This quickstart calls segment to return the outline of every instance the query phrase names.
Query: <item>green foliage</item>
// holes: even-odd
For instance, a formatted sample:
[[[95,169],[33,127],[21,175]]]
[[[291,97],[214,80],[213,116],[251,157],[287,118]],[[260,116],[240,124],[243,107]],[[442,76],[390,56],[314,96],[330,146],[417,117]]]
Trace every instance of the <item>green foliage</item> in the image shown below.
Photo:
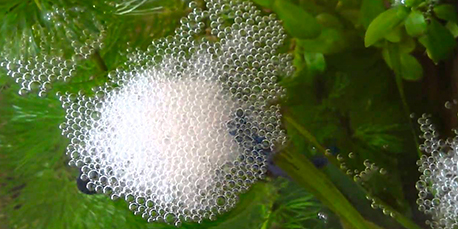
[[[424,16],[421,12],[415,11],[411,11],[411,12],[405,22],[405,27],[408,35],[413,37],[417,37],[424,34],[427,28],[427,26],[426,21]]]
[[[309,74],[315,75],[316,74],[320,74],[324,72],[326,68],[326,64],[324,56],[322,53],[313,53],[305,52],[304,55],[304,57],[306,64],[308,67]]]
[[[368,47],[373,45],[389,34],[401,23],[406,19],[408,15],[408,10],[403,6],[399,6],[394,8],[393,8],[386,11],[377,16],[371,23],[368,28],[366,32],[365,39],[365,46]]]
[[[319,36],[321,30],[316,18],[311,15],[307,12],[291,3],[287,0],[275,0],[273,4],[273,9],[277,14],[279,18],[283,21],[283,25],[286,31],[294,37],[301,38],[301,39],[312,38]]]
[[[385,11],[384,2],[381,0],[364,0],[362,1],[361,10],[361,21],[364,27],[367,29],[368,27],[375,18],[381,13]]]
[[[427,49],[428,56],[436,63],[449,57],[453,51],[456,45],[456,42],[453,36],[448,29],[441,24],[433,18],[428,26],[427,33],[423,36],[419,38],[419,42]]]
[[[458,15],[457,10],[455,6],[450,4],[443,4],[441,5],[435,6],[433,10],[436,16],[440,19],[447,20],[445,21],[450,21],[456,23],[458,23]]]
[[[403,79],[415,81],[421,79],[423,75],[423,69],[419,62],[418,62],[416,58],[411,55],[406,53],[402,53],[401,55],[400,53],[400,61],[402,68],[401,67],[401,72]]]

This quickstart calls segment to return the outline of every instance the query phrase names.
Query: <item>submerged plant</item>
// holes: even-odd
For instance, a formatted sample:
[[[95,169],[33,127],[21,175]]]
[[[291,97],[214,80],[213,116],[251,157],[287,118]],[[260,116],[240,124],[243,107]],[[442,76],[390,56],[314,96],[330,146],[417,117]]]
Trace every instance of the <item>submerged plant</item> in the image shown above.
[[[417,136],[408,123],[410,113],[424,107],[425,98],[437,98],[423,91],[422,81],[433,87],[431,72],[443,72],[443,61],[449,61],[456,44],[458,18],[455,5],[429,0],[402,1],[366,0],[251,0],[209,0],[147,0],[109,1],[103,0],[13,0],[0,3],[0,93],[0,220],[12,228],[173,228],[180,225],[184,228],[254,229],[297,228],[417,229],[423,226],[425,216],[416,210],[416,182]],[[444,157],[423,146],[426,153],[419,163],[423,173],[417,187],[421,187],[420,210],[434,217],[428,223],[434,228],[453,227],[456,218],[448,202],[454,205],[454,169],[434,169],[454,161],[454,143],[433,139],[424,145],[446,144],[438,150]],[[105,193],[107,195],[82,195],[78,190],[87,194]]]

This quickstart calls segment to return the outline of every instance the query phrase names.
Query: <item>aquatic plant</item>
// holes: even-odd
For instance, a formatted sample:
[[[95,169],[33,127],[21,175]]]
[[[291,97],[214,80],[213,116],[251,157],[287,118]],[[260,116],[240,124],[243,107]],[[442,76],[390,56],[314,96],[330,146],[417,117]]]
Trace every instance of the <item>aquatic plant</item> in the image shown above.
[[[173,228],[180,225],[185,228],[421,228],[426,220],[432,227],[454,224],[451,210],[445,207],[449,195],[433,190],[441,185],[450,186],[447,175],[434,184],[425,174],[419,180],[426,180],[419,206],[433,221],[418,211],[416,183],[418,169],[415,163],[422,154],[428,155],[429,148],[419,148],[415,124],[410,120],[411,112],[439,112],[435,105],[440,99],[453,97],[453,77],[450,68],[458,34],[456,8],[445,1],[322,0],[310,1],[298,0],[210,1],[152,0],[108,1],[100,0],[37,0],[31,1],[14,0],[0,3],[1,32],[0,46],[0,221],[13,228]],[[426,159],[421,157],[420,169],[441,164],[440,158]],[[432,194],[440,198],[440,208],[433,208]]]

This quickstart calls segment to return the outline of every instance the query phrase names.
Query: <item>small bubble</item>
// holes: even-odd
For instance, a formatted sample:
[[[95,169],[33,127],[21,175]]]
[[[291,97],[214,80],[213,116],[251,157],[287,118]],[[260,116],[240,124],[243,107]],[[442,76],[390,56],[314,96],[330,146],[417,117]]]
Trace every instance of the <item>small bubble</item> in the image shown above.
[[[325,222],[327,222],[328,218],[327,214],[320,212],[317,214],[319,220],[321,220]]]
[[[343,161],[344,159],[342,155],[340,154],[337,155],[337,160],[339,161]]]
[[[217,199],[217,204],[220,206],[222,206],[226,204],[226,198],[223,196],[219,196]]]
[[[359,183],[361,181],[361,177],[359,175],[355,175],[353,178],[356,183]]]
[[[388,215],[392,214],[391,213],[391,211],[389,209],[385,208],[382,209],[383,214]]]
[[[452,103],[450,101],[446,101],[448,102],[445,102],[445,108],[447,109],[451,109],[452,107]]]
[[[393,212],[390,212],[390,217],[395,218],[396,216],[397,215]]]

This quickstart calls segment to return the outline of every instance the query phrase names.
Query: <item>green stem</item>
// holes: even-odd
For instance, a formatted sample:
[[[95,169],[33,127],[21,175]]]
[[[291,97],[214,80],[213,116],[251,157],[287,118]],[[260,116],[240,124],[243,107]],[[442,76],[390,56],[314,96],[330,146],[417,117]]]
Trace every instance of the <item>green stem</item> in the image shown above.
[[[390,58],[394,72],[395,72],[395,78],[398,90],[401,98],[404,111],[409,122],[417,151],[419,158],[422,156],[422,152],[419,149],[419,143],[416,131],[415,130],[414,123],[413,125],[412,120],[410,117],[411,112],[406,99],[403,85],[403,81],[401,68],[401,64],[399,52],[399,47],[395,44],[391,45],[389,45],[389,52]]]
[[[394,219],[405,228],[410,229],[420,229],[422,228],[402,214],[395,210],[391,207],[378,199],[377,202],[378,202],[385,207],[384,208],[388,210],[392,213],[391,217]]]
[[[342,205],[351,205],[329,179],[311,164],[305,156],[296,154],[291,155],[290,151],[278,154],[274,159],[274,162],[288,174],[288,175],[310,191],[319,199],[326,204],[340,216],[346,219],[342,213],[336,212],[340,209],[333,207],[335,201],[341,201]],[[319,144],[315,137],[305,128],[299,124],[292,118],[286,115],[283,118],[295,128],[312,144],[320,151],[325,151],[325,148]],[[420,227],[402,214],[398,212],[382,201],[377,201],[392,213],[393,211],[393,218],[401,225],[408,229],[422,229]],[[367,195],[368,195],[367,191],[358,184],[355,184]],[[340,211],[349,211],[349,214],[355,214],[351,211],[344,208]],[[340,167],[336,161],[335,158],[331,158],[335,161],[335,166]],[[332,196],[326,195],[322,195],[327,192],[332,193]],[[321,190],[316,188],[322,188],[321,193],[315,193]],[[352,206],[349,207],[355,211],[359,214]],[[308,171],[300,171],[300,168],[304,170],[308,169]],[[317,181],[320,181],[325,184],[322,185]],[[325,152],[324,154],[329,158],[329,157]],[[310,165],[314,168],[308,168]],[[313,177],[309,175],[313,173]],[[330,190],[322,190],[328,188]],[[332,199],[335,195],[336,199]],[[302,168],[302,167],[307,166],[307,168]]]
[[[320,171],[303,155],[289,151],[285,151],[274,155],[274,163],[287,173],[292,179],[305,188],[337,214],[347,224],[356,229],[368,229],[372,228],[352,205],[325,175]]]
[[[320,152],[333,164],[338,167],[339,166],[337,161],[336,158],[329,154],[324,147],[320,145],[314,136],[306,129],[298,123],[291,117],[287,115],[283,117],[286,122],[292,125],[295,129],[299,131],[300,134],[304,136],[307,141],[309,142]]]

